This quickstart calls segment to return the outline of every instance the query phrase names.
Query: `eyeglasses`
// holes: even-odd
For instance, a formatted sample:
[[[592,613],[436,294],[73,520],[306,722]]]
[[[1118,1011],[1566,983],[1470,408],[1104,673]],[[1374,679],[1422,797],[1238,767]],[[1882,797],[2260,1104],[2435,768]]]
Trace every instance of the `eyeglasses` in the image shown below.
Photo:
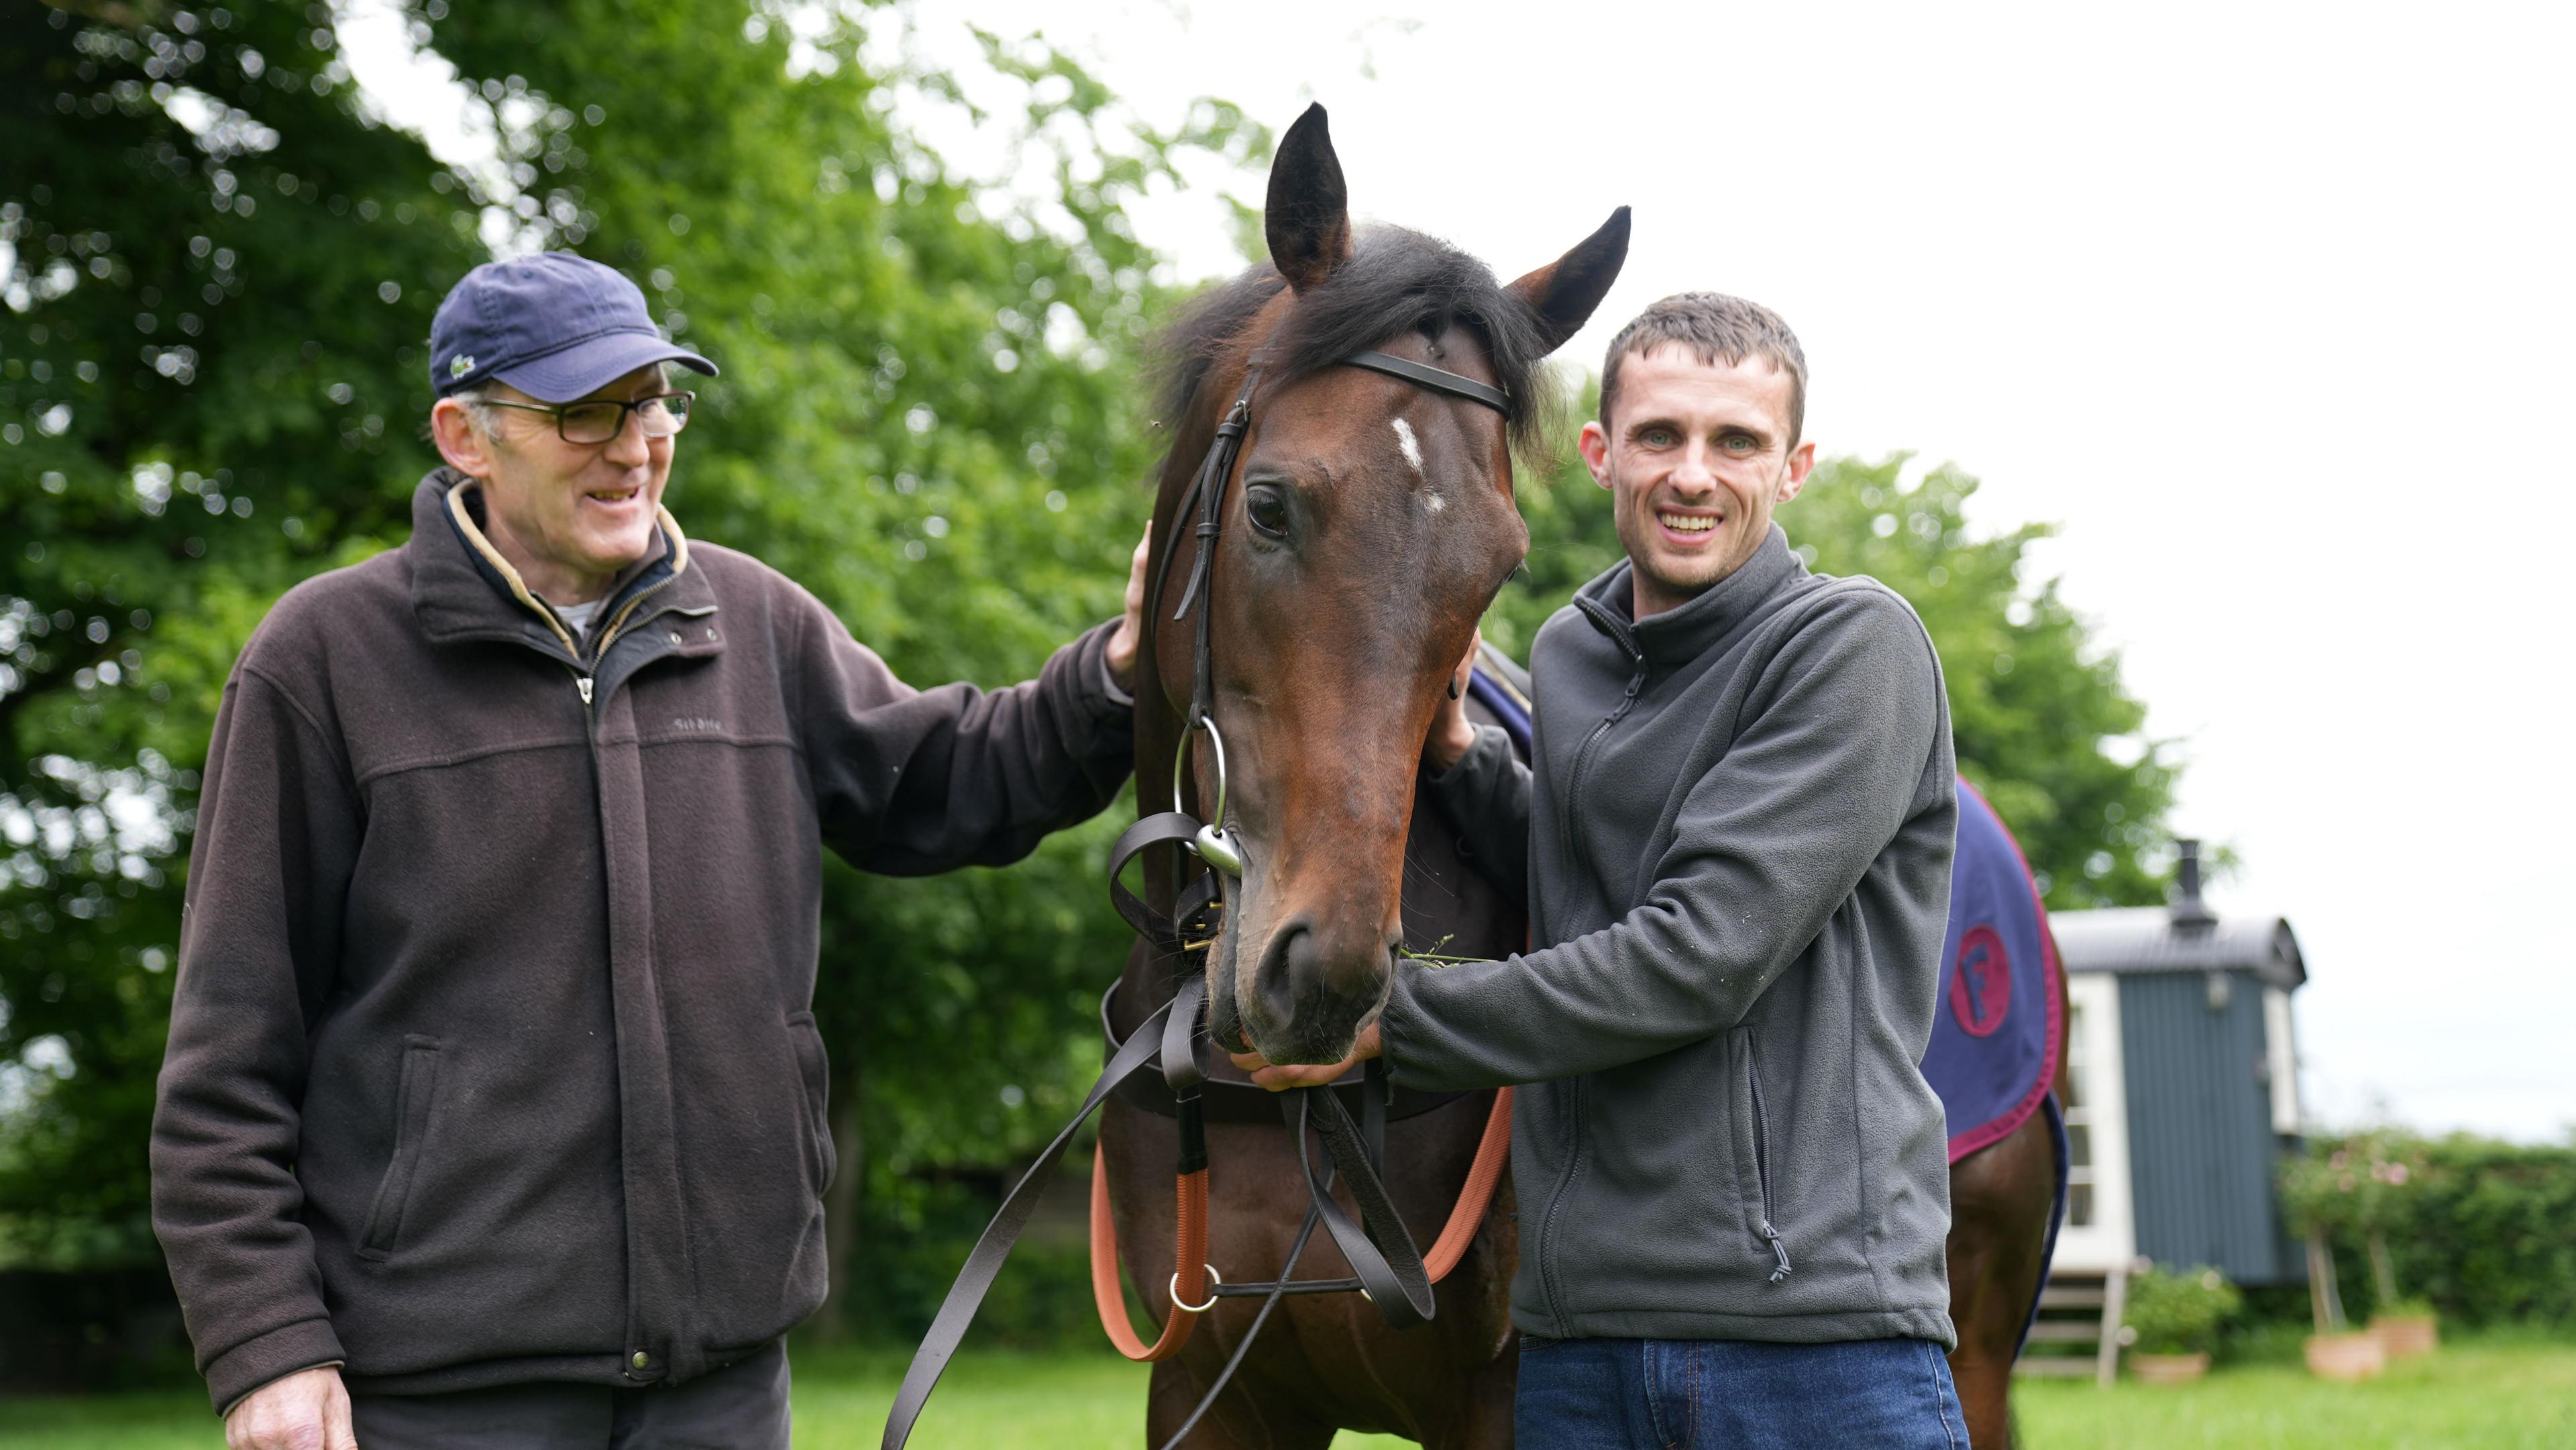
[[[538,405],[485,399],[487,405],[553,415],[560,437],[570,443],[590,445],[609,443],[623,431],[627,415],[631,410],[639,420],[644,437],[651,439],[673,437],[686,426],[695,394],[678,391],[626,401],[593,400],[564,405]]]

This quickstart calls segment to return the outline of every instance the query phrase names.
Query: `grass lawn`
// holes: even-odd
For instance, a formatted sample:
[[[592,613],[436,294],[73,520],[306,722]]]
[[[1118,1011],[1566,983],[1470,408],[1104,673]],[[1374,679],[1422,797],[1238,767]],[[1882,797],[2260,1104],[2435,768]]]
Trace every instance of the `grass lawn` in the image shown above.
[[[2432,1360],[2401,1365],[2373,1384],[2341,1387],[2312,1379],[2294,1364],[2258,1364],[2221,1370],[2199,1385],[2163,1389],[2127,1383],[2105,1393],[2085,1383],[2027,1382],[2017,1392],[2026,1443],[2034,1450],[2159,1450],[2169,1447],[2302,1450],[2415,1450],[2419,1447],[2576,1447],[2576,1344],[2525,1337],[2493,1337],[2452,1343]],[[951,1369],[913,1442],[923,1450],[1074,1450],[1078,1447],[1135,1447],[1140,1439],[1144,1370],[1102,1356],[989,1354],[964,1356]],[[0,1450],[209,1450],[222,1444],[219,1427],[195,1393],[170,1392],[89,1399],[0,1399]],[[797,1355],[796,1419],[799,1450],[865,1450],[876,1445],[903,1360],[887,1352],[811,1350]],[[1344,1436],[1335,1450],[1385,1450],[1406,1441]]]

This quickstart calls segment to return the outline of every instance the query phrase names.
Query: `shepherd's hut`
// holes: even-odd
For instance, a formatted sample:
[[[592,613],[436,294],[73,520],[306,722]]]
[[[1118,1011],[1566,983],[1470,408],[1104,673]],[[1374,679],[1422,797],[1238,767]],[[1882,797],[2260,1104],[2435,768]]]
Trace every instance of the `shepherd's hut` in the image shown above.
[[[2287,919],[2272,914],[2215,914],[2202,898],[2198,842],[2181,841],[2178,887],[2170,907],[2058,912],[2050,918],[2068,978],[2068,1054],[2073,1100],[2067,1107],[2071,1160],[2068,1214],[2056,1255],[2055,1273],[2109,1273],[2142,1256],[2176,1267],[2210,1264],[2243,1286],[2305,1282],[2305,1253],[2285,1230],[2275,1190],[2277,1164],[2302,1133],[2292,996],[2307,979],[2300,947]]]

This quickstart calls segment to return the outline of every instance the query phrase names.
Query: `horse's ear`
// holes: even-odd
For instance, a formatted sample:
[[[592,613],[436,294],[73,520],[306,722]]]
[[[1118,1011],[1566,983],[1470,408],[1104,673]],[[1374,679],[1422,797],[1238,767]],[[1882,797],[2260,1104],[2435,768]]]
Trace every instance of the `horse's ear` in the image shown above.
[[[1274,264],[1293,289],[1304,291],[1322,282],[1352,251],[1345,181],[1328,133],[1325,109],[1313,103],[1286,132],[1276,151],[1268,185],[1264,216],[1266,241]]]
[[[1585,324],[1622,270],[1630,235],[1630,208],[1621,205],[1599,229],[1555,261],[1512,282],[1510,290],[1538,313],[1548,350],[1559,347]]]

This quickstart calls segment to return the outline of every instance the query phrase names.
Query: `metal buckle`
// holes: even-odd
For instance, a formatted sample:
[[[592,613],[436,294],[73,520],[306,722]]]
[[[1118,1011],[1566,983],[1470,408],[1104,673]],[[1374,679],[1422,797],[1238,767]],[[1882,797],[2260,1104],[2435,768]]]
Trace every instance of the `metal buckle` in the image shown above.
[[[1210,1281],[1210,1290],[1206,1302],[1196,1305],[1191,1305],[1178,1300],[1178,1272],[1174,1272],[1169,1283],[1168,1294],[1175,1308],[1183,1312],[1194,1314],[1202,1313],[1214,1307],[1220,1297],[1215,1291],[1222,1283],[1221,1275],[1211,1265],[1202,1265]]]
[[[1173,782],[1173,808],[1178,809],[1181,798],[1181,788],[1190,759],[1190,738],[1203,729],[1213,749],[1215,770],[1214,805],[1210,820],[1201,826],[1192,843],[1198,855],[1211,866],[1240,880],[1243,870],[1242,852],[1225,825],[1227,801],[1227,768],[1221,732],[1210,715],[1196,715],[1186,729],[1175,758]]]

